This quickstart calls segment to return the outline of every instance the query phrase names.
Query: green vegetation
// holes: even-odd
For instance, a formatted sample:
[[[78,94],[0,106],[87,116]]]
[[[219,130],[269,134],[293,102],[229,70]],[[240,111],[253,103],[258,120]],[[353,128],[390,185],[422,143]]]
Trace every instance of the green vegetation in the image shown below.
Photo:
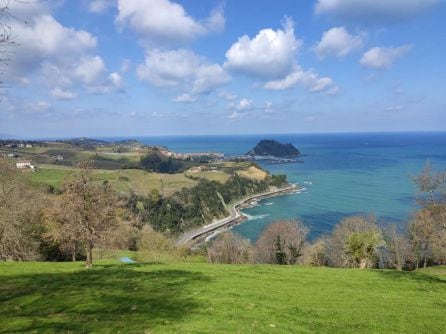
[[[0,263],[0,333],[24,332],[31,333],[215,333],[443,333],[446,325],[446,267],[431,268],[427,271],[410,272],[300,267],[293,266],[185,264],[149,264],[119,265],[114,260],[98,261],[98,266],[90,270],[83,269],[83,263]]]
[[[170,157],[165,156],[158,150],[154,149],[154,150],[141,158],[139,166],[144,169],[149,171],[163,173],[167,173],[171,174],[185,171],[187,169],[196,164],[190,160],[177,159]]]
[[[193,228],[210,222],[216,218],[221,218],[228,215],[227,204],[251,194],[262,192],[267,190],[269,185],[267,181],[258,181],[242,177],[235,174],[228,179],[224,184],[214,181],[209,181],[205,179],[200,179],[194,188],[185,188],[169,197],[162,197],[156,192],[147,197],[143,197],[133,196],[129,201],[129,206],[132,212],[140,216],[143,221],[152,225],[155,230],[176,235]]]

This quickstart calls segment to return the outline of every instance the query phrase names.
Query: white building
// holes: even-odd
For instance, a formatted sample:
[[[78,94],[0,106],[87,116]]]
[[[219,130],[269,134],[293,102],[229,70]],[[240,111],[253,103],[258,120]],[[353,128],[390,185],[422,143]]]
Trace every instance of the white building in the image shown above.
[[[20,169],[26,168],[30,168],[33,169],[34,167],[31,163],[30,161],[20,161],[16,163],[16,167]]]

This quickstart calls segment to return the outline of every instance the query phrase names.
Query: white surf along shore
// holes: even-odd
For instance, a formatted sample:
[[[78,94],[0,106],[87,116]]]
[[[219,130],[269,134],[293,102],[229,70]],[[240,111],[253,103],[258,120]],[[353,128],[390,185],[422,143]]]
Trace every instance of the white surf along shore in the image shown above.
[[[258,201],[263,199],[299,192],[304,189],[295,184],[290,184],[285,187],[278,188],[250,196],[239,201],[232,205],[229,209],[230,215],[224,218],[214,222],[185,233],[179,237],[176,243],[177,246],[181,246],[192,245],[197,239],[201,239],[206,236],[209,237],[205,239],[209,239],[216,236],[222,229],[239,224],[247,219],[247,216],[240,212],[241,209],[256,205]]]

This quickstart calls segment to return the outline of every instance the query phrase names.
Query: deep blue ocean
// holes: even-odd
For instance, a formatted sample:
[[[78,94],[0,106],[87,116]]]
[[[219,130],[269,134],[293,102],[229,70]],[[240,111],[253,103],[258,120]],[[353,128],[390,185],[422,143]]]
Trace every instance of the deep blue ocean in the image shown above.
[[[415,198],[417,194],[411,178],[421,171],[426,161],[430,161],[436,170],[446,170],[446,133],[370,133],[363,134],[248,135],[244,136],[194,136],[172,137],[135,137],[145,143],[163,145],[177,152],[194,152],[211,151],[229,154],[243,154],[250,150],[260,139],[273,139],[286,143],[291,143],[305,155],[301,159],[304,163],[283,164],[279,165],[261,164],[272,173],[286,174],[290,182],[299,184],[306,189],[299,193],[265,200],[258,206],[244,211],[250,218],[233,230],[254,241],[267,224],[279,219],[301,219],[310,229],[313,238],[323,233],[327,233],[345,216],[362,213],[376,215],[381,222],[394,222],[400,225],[405,224],[416,207]]]

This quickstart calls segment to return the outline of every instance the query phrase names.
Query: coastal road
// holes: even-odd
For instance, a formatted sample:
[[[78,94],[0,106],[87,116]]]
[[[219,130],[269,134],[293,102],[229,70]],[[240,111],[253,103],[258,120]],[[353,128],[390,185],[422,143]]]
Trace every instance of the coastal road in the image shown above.
[[[176,245],[179,246],[183,246],[187,244],[191,241],[198,237],[234,223],[243,216],[239,210],[240,207],[248,202],[261,199],[279,195],[291,193],[299,189],[297,185],[291,184],[289,186],[258,194],[249,197],[239,201],[232,205],[229,210],[231,214],[227,217],[196,229],[185,233],[177,240]]]

